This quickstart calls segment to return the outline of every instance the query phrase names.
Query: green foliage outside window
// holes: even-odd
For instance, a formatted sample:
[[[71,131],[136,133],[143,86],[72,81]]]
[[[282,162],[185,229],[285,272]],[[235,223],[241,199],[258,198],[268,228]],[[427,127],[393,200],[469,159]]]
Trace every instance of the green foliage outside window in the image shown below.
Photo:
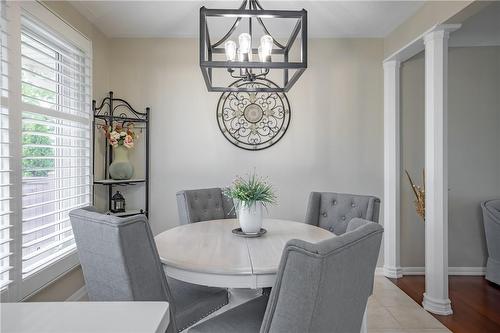
[[[52,157],[54,156],[54,149],[49,147],[23,147],[22,156],[23,177],[47,177],[50,171],[55,165],[55,161]],[[23,122],[23,126],[22,144],[52,145],[50,137],[42,133],[52,133],[53,129],[50,125]],[[47,90],[37,88],[23,83],[22,88],[23,95],[32,96],[38,99],[52,101],[57,97],[54,93]],[[42,102],[33,99],[23,98],[25,102],[43,107]],[[48,121],[47,117],[40,115],[30,115],[31,119]],[[28,157],[36,157],[34,160]],[[31,170],[33,169],[40,169],[38,170]]]

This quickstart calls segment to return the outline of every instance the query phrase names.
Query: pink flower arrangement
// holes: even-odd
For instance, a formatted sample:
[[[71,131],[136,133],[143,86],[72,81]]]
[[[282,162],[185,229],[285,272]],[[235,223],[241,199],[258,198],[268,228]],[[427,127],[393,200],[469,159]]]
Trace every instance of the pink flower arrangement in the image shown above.
[[[133,130],[133,124],[131,123],[126,126],[122,126],[121,124],[117,124],[113,126],[102,126],[102,129],[110,145],[114,148],[118,146],[123,146],[129,149],[134,148],[134,141],[138,138],[137,134]]]
[[[132,136],[127,134],[125,137],[123,144],[125,147],[129,148],[133,148],[134,144]]]

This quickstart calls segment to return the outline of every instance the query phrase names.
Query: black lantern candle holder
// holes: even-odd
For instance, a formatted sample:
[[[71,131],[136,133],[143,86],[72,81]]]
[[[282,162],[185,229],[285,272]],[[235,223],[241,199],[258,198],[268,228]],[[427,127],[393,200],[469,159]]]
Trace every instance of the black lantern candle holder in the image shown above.
[[[111,206],[111,212],[114,213],[118,213],[125,212],[125,200],[122,194],[118,191],[112,196],[111,201],[112,205]]]

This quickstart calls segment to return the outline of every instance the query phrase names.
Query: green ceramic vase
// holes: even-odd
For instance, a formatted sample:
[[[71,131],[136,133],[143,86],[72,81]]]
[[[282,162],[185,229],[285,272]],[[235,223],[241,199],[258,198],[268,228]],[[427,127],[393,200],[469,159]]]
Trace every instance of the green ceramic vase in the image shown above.
[[[128,149],[121,145],[113,148],[114,153],[114,157],[113,161],[109,167],[109,173],[111,178],[115,180],[127,180],[132,178],[134,170],[133,167],[128,158]]]

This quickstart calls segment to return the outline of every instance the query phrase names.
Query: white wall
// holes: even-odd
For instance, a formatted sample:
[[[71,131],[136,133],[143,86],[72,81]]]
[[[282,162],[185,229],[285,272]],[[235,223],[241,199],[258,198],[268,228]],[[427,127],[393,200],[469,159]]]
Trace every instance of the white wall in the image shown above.
[[[451,48],[449,54],[449,142],[449,266],[463,266],[467,267],[486,266],[486,251],[482,215],[479,203],[487,199],[500,198],[500,47],[475,47],[471,48]]]
[[[207,93],[198,64],[198,42],[194,39],[111,39],[111,59],[110,86],[117,96],[123,97],[139,108],[152,106],[151,141],[151,220],[153,232],[157,233],[178,224],[175,194],[177,190],[228,185],[236,175],[242,175],[255,169],[257,173],[268,177],[279,193],[279,204],[268,212],[273,217],[302,221],[305,215],[308,193],[313,190],[346,192],[383,196],[383,125],[382,74],[383,41],[379,39],[318,39],[309,41],[309,67],[289,94],[292,113],[290,127],[280,142],[265,151],[251,152],[238,149],[226,140],[219,131],[215,116],[219,93]]]
[[[448,110],[449,178],[449,263],[450,267],[484,267],[486,258],[486,250],[480,201],[500,197],[500,47],[449,48]],[[421,174],[424,162],[424,58],[421,53],[403,64],[401,71],[402,93],[402,148],[401,235],[401,266],[416,267],[424,267],[424,225],[418,218],[413,207],[413,195],[403,172],[406,167],[421,185]]]
[[[400,211],[401,217],[401,247],[401,266],[406,267],[425,267],[425,224],[415,212],[414,203],[414,195],[404,171],[406,168],[417,185],[423,185],[422,174],[425,164],[424,146],[425,142],[424,131],[424,97],[425,89],[424,56],[422,52],[401,65],[401,182],[400,201],[401,207]]]

